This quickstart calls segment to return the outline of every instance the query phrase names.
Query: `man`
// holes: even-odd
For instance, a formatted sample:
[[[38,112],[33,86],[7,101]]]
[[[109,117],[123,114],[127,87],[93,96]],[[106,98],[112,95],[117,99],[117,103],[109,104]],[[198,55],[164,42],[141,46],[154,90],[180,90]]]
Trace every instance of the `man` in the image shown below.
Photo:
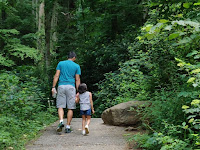
[[[76,53],[74,52],[69,52],[68,59],[68,60],[63,61],[59,62],[57,66],[55,75],[53,81],[52,92],[52,94],[59,78],[58,88],[57,101],[58,114],[60,121],[60,122],[57,128],[57,132],[61,132],[64,126],[63,122],[64,112],[63,108],[66,108],[66,104],[67,106],[68,111],[67,116],[67,123],[65,131],[66,133],[70,133],[71,132],[70,125],[73,115],[73,109],[76,109],[75,99],[76,91],[77,90],[80,83],[80,79],[81,71],[80,66],[74,62],[76,59]],[[75,85],[76,85],[76,89],[75,89]]]

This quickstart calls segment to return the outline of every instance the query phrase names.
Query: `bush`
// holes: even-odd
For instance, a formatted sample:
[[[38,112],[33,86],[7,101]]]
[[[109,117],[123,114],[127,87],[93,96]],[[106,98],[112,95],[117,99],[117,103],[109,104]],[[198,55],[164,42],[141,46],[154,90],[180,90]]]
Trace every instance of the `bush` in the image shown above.
[[[1,132],[0,139],[0,149],[4,149],[9,147],[16,149],[23,149],[26,142],[32,138],[35,137],[38,131],[44,128],[44,127],[57,119],[57,117],[53,116],[53,112],[51,108],[46,110],[46,107],[42,104],[41,99],[44,99],[44,94],[38,86],[37,79],[28,75],[25,76],[28,80],[23,79],[12,72],[4,72],[0,74],[0,134]]]
[[[148,92],[145,90],[149,87],[147,87],[147,81],[145,77],[142,72],[138,69],[137,63],[137,59],[133,59],[131,60],[126,62],[120,65],[120,67],[117,72],[112,73],[112,72],[105,74],[105,79],[104,81],[97,84],[99,88],[99,89],[98,93],[94,93],[97,98],[97,99],[94,103],[96,110],[97,117],[98,116],[100,116],[103,111],[108,108],[120,103],[129,101],[134,100],[145,100],[148,96]]]

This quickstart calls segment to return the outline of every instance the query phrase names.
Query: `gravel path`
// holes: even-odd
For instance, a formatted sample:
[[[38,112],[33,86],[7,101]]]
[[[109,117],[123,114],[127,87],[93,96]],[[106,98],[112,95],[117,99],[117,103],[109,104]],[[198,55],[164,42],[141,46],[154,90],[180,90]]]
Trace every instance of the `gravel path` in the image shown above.
[[[56,133],[56,128],[58,124],[58,121],[53,124],[45,129],[45,130],[39,138],[35,141],[31,142],[26,146],[26,150],[80,150],[126,150],[128,149],[128,145],[125,139],[124,135],[128,133],[128,132],[124,130],[124,127],[111,126],[103,124],[103,122],[101,118],[93,118],[91,119],[91,123],[89,127],[90,131],[90,133],[86,136],[81,135],[81,118],[73,118],[71,125],[73,132],[71,133],[64,133],[64,129],[61,134]],[[66,122],[66,120],[63,121]]]

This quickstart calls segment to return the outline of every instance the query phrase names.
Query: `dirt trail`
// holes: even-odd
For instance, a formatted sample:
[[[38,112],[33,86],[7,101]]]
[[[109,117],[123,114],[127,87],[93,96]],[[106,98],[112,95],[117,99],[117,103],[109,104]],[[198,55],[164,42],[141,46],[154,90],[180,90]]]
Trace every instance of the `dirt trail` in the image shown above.
[[[124,135],[129,133],[123,129],[125,128],[123,127],[111,126],[103,124],[103,122],[101,118],[92,118],[91,123],[89,127],[90,131],[89,135],[85,136],[81,135],[81,118],[73,118],[71,125],[73,132],[71,133],[64,133],[64,128],[61,134],[57,134],[56,132],[56,128],[58,124],[58,121],[53,124],[45,129],[45,130],[39,138],[35,141],[31,142],[26,146],[26,150],[125,150],[129,149]],[[63,121],[66,122],[66,120]]]

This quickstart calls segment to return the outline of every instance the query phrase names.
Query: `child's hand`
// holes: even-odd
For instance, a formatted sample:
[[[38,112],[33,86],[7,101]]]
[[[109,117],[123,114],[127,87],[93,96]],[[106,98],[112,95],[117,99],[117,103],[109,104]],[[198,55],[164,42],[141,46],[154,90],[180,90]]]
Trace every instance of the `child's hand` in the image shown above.
[[[92,114],[96,113],[95,112],[93,108],[92,110]]]

